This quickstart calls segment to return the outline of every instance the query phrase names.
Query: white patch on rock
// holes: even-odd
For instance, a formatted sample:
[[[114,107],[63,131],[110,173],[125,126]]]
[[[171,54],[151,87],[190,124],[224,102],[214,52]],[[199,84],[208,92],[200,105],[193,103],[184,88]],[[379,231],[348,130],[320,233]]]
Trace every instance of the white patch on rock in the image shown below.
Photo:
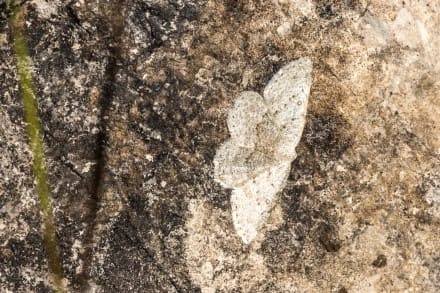
[[[292,23],[288,22],[284,22],[284,23],[280,25],[277,29],[277,33],[282,37],[284,37],[288,35],[292,28]]]
[[[267,218],[271,209],[274,205],[276,194],[283,188],[289,172],[291,163],[296,157],[295,148],[299,142],[304,127],[307,105],[312,79],[312,61],[308,58],[301,58],[288,64],[279,70],[264,89],[263,97],[255,92],[244,92],[236,99],[233,107],[228,114],[227,122],[231,138],[222,144],[217,151],[214,160],[214,177],[223,187],[232,189],[231,202],[234,227],[245,244],[249,244],[255,237]]]
[[[44,19],[51,19],[53,16],[58,14],[58,8],[60,4],[59,0],[53,0],[49,1],[45,0],[33,0],[31,2],[37,10],[38,12],[39,17],[43,18]]]
[[[272,0],[273,3],[278,6],[285,8],[282,10],[286,10],[283,14],[285,13],[287,15],[294,16],[298,16],[313,17],[315,13],[315,5],[314,5],[312,0]]]

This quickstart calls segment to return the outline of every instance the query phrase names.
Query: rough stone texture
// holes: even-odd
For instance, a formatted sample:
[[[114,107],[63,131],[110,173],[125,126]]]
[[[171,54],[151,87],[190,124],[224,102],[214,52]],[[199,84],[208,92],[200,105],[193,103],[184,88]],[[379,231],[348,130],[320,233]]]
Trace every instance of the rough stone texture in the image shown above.
[[[440,292],[440,64],[437,60],[440,46],[440,5],[437,1],[355,0],[295,0],[253,1],[209,0],[51,1],[24,1],[29,39],[57,221],[57,230],[68,291],[91,290],[98,292],[344,292]],[[244,245],[233,229],[229,198],[231,193],[213,180],[213,160],[216,150],[229,136],[225,118],[237,95],[245,90],[260,92],[280,66],[305,55],[313,61],[313,79],[305,127],[287,183],[265,226],[250,245]],[[49,292],[50,283],[41,239],[37,195],[35,194],[11,42],[11,32],[6,20],[5,1],[0,1],[0,121],[0,216],[0,284],[5,292]]]

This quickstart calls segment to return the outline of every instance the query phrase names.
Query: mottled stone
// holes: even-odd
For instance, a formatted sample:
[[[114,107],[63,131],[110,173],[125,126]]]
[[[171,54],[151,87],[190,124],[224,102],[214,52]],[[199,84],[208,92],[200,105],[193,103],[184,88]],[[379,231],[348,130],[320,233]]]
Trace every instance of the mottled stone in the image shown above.
[[[268,1],[196,0],[62,1],[25,0],[28,39],[32,58],[57,225],[57,234],[67,286],[71,292],[90,289],[96,292],[301,292],[398,292],[411,291],[438,292],[440,288],[440,206],[439,201],[440,155],[440,64],[437,60],[440,46],[440,5],[436,1],[358,0],[343,1],[327,0]],[[242,91],[261,92],[281,66],[306,55],[314,65],[305,127],[285,184],[266,221],[250,245],[244,245],[234,230],[230,202],[231,191],[214,181],[214,158],[217,150],[229,137],[227,114]],[[34,186],[9,26],[6,19],[5,1],[0,1],[0,122],[0,282],[5,291],[49,292],[50,283],[41,232],[38,202]]]

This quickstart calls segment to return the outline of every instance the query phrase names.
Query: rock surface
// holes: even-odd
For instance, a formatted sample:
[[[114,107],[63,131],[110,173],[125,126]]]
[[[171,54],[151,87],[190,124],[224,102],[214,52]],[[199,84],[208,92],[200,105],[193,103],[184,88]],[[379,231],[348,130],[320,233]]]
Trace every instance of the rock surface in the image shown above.
[[[23,0],[34,72],[56,218],[58,242],[68,291],[115,292],[343,292],[440,292],[440,63],[436,61],[440,53],[440,5],[437,1],[357,0],[275,0],[271,1],[193,0],[65,1]],[[305,127],[287,182],[264,226],[250,245],[244,245],[232,226],[230,191],[214,181],[213,161],[217,148],[230,137],[225,119],[238,94],[247,90],[261,93],[268,81],[284,64],[307,55],[313,63],[313,77]],[[41,225],[19,90],[5,0],[0,1],[0,154],[0,285],[5,292],[49,292],[51,287],[41,235]]]

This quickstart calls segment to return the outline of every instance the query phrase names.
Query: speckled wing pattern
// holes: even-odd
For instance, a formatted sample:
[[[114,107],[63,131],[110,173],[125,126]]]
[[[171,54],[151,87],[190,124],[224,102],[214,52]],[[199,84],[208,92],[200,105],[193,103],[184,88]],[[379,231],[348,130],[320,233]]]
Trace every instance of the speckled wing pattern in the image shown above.
[[[300,58],[284,66],[274,75],[265,88],[262,96],[255,92],[245,91],[238,96],[228,114],[227,122],[231,137],[218,148],[214,160],[214,177],[223,187],[232,189],[231,199],[232,215],[235,229],[245,244],[249,244],[255,237],[267,218],[273,206],[278,192],[283,188],[289,172],[291,163],[296,157],[295,148],[299,141],[304,127],[308,100],[312,79],[312,61],[308,58]]]

